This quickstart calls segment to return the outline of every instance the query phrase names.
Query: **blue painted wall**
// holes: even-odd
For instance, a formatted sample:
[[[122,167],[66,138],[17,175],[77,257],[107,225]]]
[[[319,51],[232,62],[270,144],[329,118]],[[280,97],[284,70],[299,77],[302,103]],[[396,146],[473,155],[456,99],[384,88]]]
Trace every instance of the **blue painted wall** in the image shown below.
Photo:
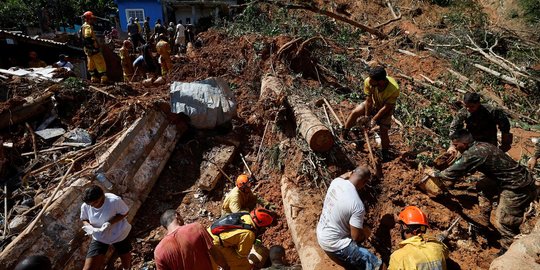
[[[126,9],[144,9],[144,17],[150,17],[150,26],[153,30],[155,23],[157,19],[161,19],[162,23],[164,21],[163,16],[161,1],[159,0],[115,0],[115,2],[118,6],[121,30],[126,32],[127,30],[128,19],[126,15]],[[143,27],[144,18],[139,18],[139,22]]]

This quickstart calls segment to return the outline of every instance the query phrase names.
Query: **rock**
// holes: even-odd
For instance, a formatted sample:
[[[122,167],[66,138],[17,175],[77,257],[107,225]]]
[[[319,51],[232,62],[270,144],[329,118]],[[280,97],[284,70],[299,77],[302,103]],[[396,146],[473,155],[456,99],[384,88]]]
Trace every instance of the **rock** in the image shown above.
[[[11,233],[18,233],[22,231],[29,223],[31,220],[31,218],[26,216],[17,215],[9,224],[8,227]]]

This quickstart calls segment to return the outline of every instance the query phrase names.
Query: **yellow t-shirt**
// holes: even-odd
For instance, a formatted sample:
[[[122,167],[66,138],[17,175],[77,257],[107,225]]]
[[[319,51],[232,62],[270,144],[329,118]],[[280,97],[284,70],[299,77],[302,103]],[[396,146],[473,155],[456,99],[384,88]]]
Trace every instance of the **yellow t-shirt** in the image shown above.
[[[169,56],[171,51],[169,43],[163,40],[160,40],[156,45],[156,49],[157,53],[161,56]]]
[[[369,96],[372,96],[372,100],[375,108],[377,110],[381,109],[385,104],[395,104],[399,95],[399,87],[397,83],[394,78],[387,76],[389,82],[386,88],[381,91],[375,86],[371,86],[369,77],[364,80],[364,93]]]
[[[390,259],[388,270],[415,270],[419,269],[440,270],[446,270],[446,258],[448,258],[448,248],[443,243],[439,242],[433,238],[425,235],[413,236],[399,243],[401,248],[392,253]]]

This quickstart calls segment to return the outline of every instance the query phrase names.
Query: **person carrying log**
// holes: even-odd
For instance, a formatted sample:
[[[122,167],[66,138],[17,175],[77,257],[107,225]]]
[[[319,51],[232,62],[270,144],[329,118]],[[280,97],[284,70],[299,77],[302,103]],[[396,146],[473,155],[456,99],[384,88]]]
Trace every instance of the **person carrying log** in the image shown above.
[[[399,243],[400,248],[391,254],[388,270],[413,270],[420,269],[439,270],[446,269],[446,260],[449,254],[448,248],[434,237],[427,235],[426,233],[429,226],[427,215],[421,211],[418,207],[412,206],[407,206],[399,215],[399,220],[401,235],[403,241]]]
[[[499,147],[504,153],[510,150],[513,139],[513,135],[510,132],[510,123],[503,110],[494,107],[490,105],[480,103],[480,94],[468,92],[464,95],[463,102],[464,107],[454,117],[450,125],[450,135],[458,130],[465,128],[471,133],[475,141],[491,143],[496,146],[498,145],[497,134],[497,127],[501,133],[501,141]]]
[[[328,256],[334,261],[347,269],[364,269],[369,270],[373,269],[378,270],[381,266],[383,262],[371,252],[365,248],[360,246],[360,243],[366,240],[370,237],[371,231],[364,223],[365,210],[364,205],[358,193],[369,181],[371,174],[367,167],[361,166],[353,170],[348,179],[338,178],[334,179],[328,189],[323,206],[323,209],[317,227],[316,232],[318,243]]]
[[[249,212],[243,212],[235,213],[222,217],[213,223],[208,229],[213,239],[213,243],[223,255],[230,268],[236,270],[249,270],[253,268],[248,259],[248,257],[255,242],[257,236],[261,231],[261,229],[273,225],[275,213],[263,208],[257,208]]]
[[[251,189],[252,183],[247,175],[243,174],[237,177],[236,181],[236,185],[225,197],[222,207],[222,216],[227,214],[239,212],[244,211],[249,211],[255,208],[257,203],[257,197],[253,193]]]
[[[494,145],[486,142],[475,141],[472,135],[469,131],[463,129],[455,131],[451,136],[453,146],[461,153],[461,157],[445,170],[441,171],[430,169],[426,171],[429,176],[453,182],[466,175],[478,171],[484,175],[476,184],[478,195],[480,217],[475,221],[484,226],[489,225],[493,199],[497,194],[499,198],[496,214],[495,226],[501,235],[501,249],[499,255],[503,254],[513,241],[513,237],[520,232],[519,228],[523,220],[523,215],[531,202],[537,197],[537,191],[534,180],[527,168],[521,165]]]
[[[230,269],[220,251],[214,246],[212,238],[203,225],[199,223],[184,224],[182,216],[172,209],[164,211],[159,221],[163,227],[167,229],[167,234],[156,247],[154,254],[154,258],[157,270],[188,270],[193,269],[208,270],[217,269],[213,264],[212,258],[223,270]]]
[[[381,138],[381,152],[383,161],[387,161],[391,160],[391,154],[389,150],[390,145],[390,141],[388,133],[390,129],[392,121],[392,117],[395,106],[400,93],[399,87],[395,79],[387,75],[386,71],[382,66],[378,66],[369,70],[369,77],[364,80],[364,92],[366,95],[366,100],[356,107],[349,115],[345,124],[342,136],[347,137],[349,131],[355,124],[358,118],[365,115],[369,119],[369,129],[379,125],[379,134]]]
[[[104,193],[99,186],[93,185],[84,191],[80,217],[84,226],[82,228],[87,234],[93,236],[88,249],[84,266],[84,270],[102,269],[108,249],[112,245],[120,257],[123,269],[130,269],[131,265],[131,245],[128,235],[131,230],[131,226],[126,219],[129,209],[125,202],[117,195],[110,193]]]

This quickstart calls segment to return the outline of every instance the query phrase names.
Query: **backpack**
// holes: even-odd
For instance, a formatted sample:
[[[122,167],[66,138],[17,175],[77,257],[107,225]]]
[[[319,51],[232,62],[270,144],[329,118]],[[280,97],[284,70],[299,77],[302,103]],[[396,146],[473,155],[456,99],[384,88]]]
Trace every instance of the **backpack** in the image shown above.
[[[241,217],[250,213],[246,212],[239,212],[235,213],[232,213],[228,215],[222,217],[217,220],[212,224],[210,228],[212,234],[218,236],[221,245],[223,246],[222,240],[220,237],[220,233],[226,232],[237,229],[245,229],[250,230],[255,232],[255,227],[251,225],[247,224],[242,221]]]

